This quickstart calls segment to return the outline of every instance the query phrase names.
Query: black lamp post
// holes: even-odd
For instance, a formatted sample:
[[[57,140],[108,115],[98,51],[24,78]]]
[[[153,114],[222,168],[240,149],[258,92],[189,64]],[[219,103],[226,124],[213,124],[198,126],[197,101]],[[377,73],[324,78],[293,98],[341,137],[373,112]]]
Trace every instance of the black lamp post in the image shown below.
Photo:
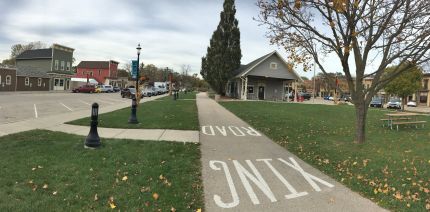
[[[98,114],[99,106],[97,103],[93,103],[92,105],[91,116],[91,126],[90,131],[85,141],[85,148],[96,148],[100,146],[101,145],[100,138],[98,134],[97,128],[98,122]]]
[[[131,116],[129,118],[128,123],[131,124],[137,124],[138,122],[136,114],[137,102],[136,97],[133,97],[132,102]]]
[[[139,43],[136,49],[137,49],[137,62],[138,66],[137,67],[136,82],[136,95],[135,93],[136,99],[139,99],[137,95],[139,95],[139,65],[140,53],[142,48],[141,47]]]
[[[131,115],[128,121],[128,123],[133,124],[137,124],[138,122],[136,113],[137,113],[136,109],[137,105],[137,102],[139,98],[138,96],[139,94],[139,63],[141,48],[140,44],[139,43],[136,49],[137,49],[137,57],[138,55],[137,61],[138,67],[137,65],[136,82],[136,86],[135,90],[136,90],[134,98],[132,100],[132,104]]]

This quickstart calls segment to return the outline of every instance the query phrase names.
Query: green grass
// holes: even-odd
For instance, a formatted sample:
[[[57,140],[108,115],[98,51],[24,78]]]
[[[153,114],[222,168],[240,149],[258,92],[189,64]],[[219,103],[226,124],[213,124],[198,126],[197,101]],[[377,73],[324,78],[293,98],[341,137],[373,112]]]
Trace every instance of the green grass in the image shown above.
[[[290,151],[350,188],[386,208],[396,211],[425,211],[430,208],[430,119],[427,115],[419,118],[428,122],[424,129],[419,129],[403,127],[397,131],[382,127],[381,119],[387,111],[374,109],[369,109],[367,127],[367,140],[365,144],[353,144],[354,134],[355,112],[353,106],[336,106],[293,104],[285,104],[262,102],[221,102],[222,105]]]
[[[179,99],[185,99],[189,100],[190,99],[196,99],[196,96],[197,92],[187,92],[187,94],[184,93],[186,92],[179,92]],[[157,100],[173,100],[173,96],[168,96],[164,97]]]
[[[169,211],[173,207],[179,211],[190,211],[203,207],[203,195],[199,145],[156,141],[141,141],[110,139],[102,139],[102,148],[95,150],[88,150],[83,147],[85,137],[50,131],[35,130],[22,133],[0,137],[0,211],[110,211],[109,198],[113,197],[116,208],[122,211]],[[158,201],[153,198],[154,192],[159,195]],[[128,180],[123,180],[124,176],[128,176]],[[43,188],[46,183],[47,188]]]
[[[99,127],[114,128],[141,129],[166,129],[189,130],[198,130],[199,126],[196,102],[194,101],[175,101],[171,99],[164,99],[146,102],[140,104],[137,110],[137,118],[140,123],[138,124],[127,124],[131,113],[131,109],[130,107],[99,115]],[[90,117],[79,119],[66,123],[70,124],[88,126],[90,123]]]

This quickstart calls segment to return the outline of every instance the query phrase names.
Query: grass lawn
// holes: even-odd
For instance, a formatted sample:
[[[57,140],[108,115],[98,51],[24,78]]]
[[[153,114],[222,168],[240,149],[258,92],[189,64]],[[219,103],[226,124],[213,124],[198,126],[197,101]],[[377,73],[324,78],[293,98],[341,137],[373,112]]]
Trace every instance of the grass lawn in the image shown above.
[[[137,118],[140,123],[138,124],[127,124],[131,113],[131,108],[129,107],[115,111],[99,115],[99,127],[114,128],[141,129],[166,129],[189,130],[198,130],[199,126],[196,102],[194,101],[175,101],[169,98],[164,97],[160,100],[152,101],[141,103],[137,109]],[[89,126],[90,124],[90,117],[87,117],[69,122],[66,124],[71,124]]]
[[[16,134],[0,137],[0,174],[0,211],[110,211],[111,207],[124,211],[170,211],[172,207],[180,211],[192,211],[203,207],[203,195],[199,145],[154,141],[140,141],[109,139],[103,139],[101,148],[97,150],[88,150],[83,147],[85,137],[56,132],[40,130],[35,130]]]
[[[179,99],[196,99],[196,96],[197,92],[187,92],[187,94],[184,93],[186,92],[179,92]],[[157,100],[173,100],[173,96],[168,96],[164,97]]]
[[[352,106],[338,106],[295,104],[286,104],[263,102],[221,102],[222,105],[290,151],[350,188],[386,208],[396,211],[425,211],[430,209],[430,119],[427,115],[419,118],[428,122],[424,129],[407,128],[403,127],[397,131],[382,127],[381,119],[387,111],[375,109],[370,109],[368,114],[367,135],[367,140],[364,145],[353,144],[354,134],[355,111]]]

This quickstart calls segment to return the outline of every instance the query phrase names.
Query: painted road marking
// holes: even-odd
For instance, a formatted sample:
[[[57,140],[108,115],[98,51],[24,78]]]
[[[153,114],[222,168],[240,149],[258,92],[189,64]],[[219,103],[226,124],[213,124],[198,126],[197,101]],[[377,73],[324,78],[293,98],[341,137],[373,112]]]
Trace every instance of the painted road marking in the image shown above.
[[[64,104],[60,102],[60,104],[66,108],[71,111],[73,111],[73,110]]]
[[[201,132],[206,135],[214,136],[218,134],[223,136],[227,136],[229,134],[239,137],[248,136],[261,136],[261,134],[257,131],[251,127],[247,127],[229,126],[216,126],[208,125],[206,126],[202,126],[201,128]]]
[[[90,105],[90,103],[80,100],[79,101],[87,105]]]
[[[34,104],[34,108],[35,118],[38,118],[38,114],[36,104]]]
[[[251,160],[244,160],[250,169],[245,168],[238,160],[232,160],[233,165],[238,175],[240,180],[253,204],[256,205],[260,204],[260,201],[255,193],[253,188],[250,182],[262,191],[271,202],[277,202],[277,199],[262,175],[254,165]],[[238,206],[240,202],[239,196],[228,166],[226,162],[217,160],[211,160],[209,163],[210,168],[216,171],[223,169],[232,198],[232,202],[223,202],[221,195],[214,194],[213,198],[217,206],[224,208],[232,208]],[[281,158],[277,160],[299,172],[315,191],[319,192],[322,190],[316,182],[331,188],[335,186],[307,172],[297,163],[293,157],[289,157],[290,163]],[[272,159],[257,159],[256,162],[263,162],[273,173],[286,187],[289,193],[284,196],[287,199],[297,198],[310,194],[305,191],[298,192],[285,178],[285,177],[281,175],[271,163]],[[220,164],[222,166],[216,166],[216,164]]]

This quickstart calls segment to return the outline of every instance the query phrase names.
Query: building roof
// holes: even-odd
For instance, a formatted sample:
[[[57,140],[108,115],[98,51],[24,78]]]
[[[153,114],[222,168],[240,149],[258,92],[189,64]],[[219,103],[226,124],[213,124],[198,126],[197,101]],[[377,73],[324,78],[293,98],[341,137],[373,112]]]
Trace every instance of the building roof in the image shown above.
[[[261,63],[270,57],[270,56],[275,55],[279,57],[285,64],[288,68],[288,64],[287,63],[277,51],[273,51],[273,52],[267,54],[251,62],[246,65],[241,65],[241,67],[233,72],[233,76],[236,78],[238,77],[242,77],[246,75]],[[301,77],[293,70],[291,68],[291,73],[300,81],[302,81]]]
[[[110,61],[82,61],[78,64],[77,68],[84,68],[101,69],[108,69]]]
[[[30,59],[51,59],[52,57],[52,48],[47,48],[49,49],[42,49],[30,50],[26,50],[16,57],[17,60]]]
[[[38,68],[24,66],[23,67],[19,67],[19,69],[16,69],[16,75],[18,76],[35,77],[45,78],[49,78],[49,75],[44,71],[36,69]]]

